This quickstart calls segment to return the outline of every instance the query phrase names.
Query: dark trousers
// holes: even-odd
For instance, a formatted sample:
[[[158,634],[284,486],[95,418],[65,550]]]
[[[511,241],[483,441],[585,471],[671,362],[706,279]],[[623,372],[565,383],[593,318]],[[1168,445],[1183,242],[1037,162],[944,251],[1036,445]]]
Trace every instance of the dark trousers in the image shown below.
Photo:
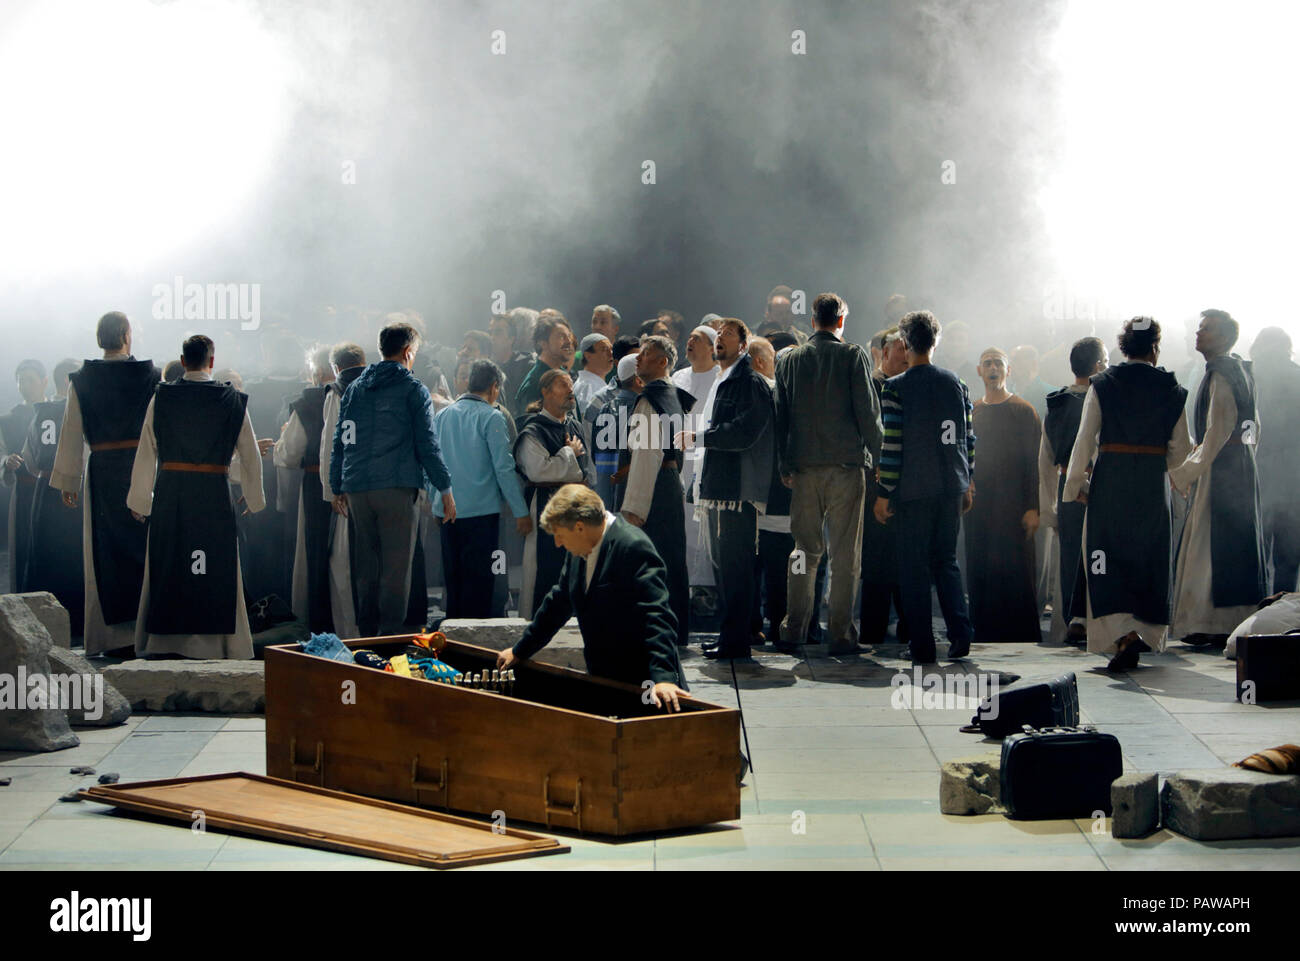
[[[870,645],[884,643],[888,631],[891,602],[898,615],[897,638],[904,642],[909,640],[906,628],[903,593],[900,585],[870,580],[863,578],[860,599],[860,643]]]
[[[757,545],[757,514],[753,504],[744,502],[739,510],[708,509],[708,519],[711,525],[713,569],[718,592],[721,621],[719,650],[747,657],[751,639],[751,622],[755,592],[754,567]]]
[[[1265,548],[1273,569],[1272,592],[1284,591],[1291,592],[1297,590],[1297,577],[1300,572],[1300,520],[1292,516],[1293,509],[1270,508],[1265,510]]]
[[[355,543],[353,574],[358,601],[357,618],[358,630],[363,637],[401,634],[406,620],[412,576],[412,561],[417,538],[418,509],[416,488],[394,488],[347,493]]]
[[[787,602],[787,568],[794,545],[793,535],[787,533],[759,530],[758,535],[758,554],[755,560],[754,580],[759,589],[754,592],[754,610],[751,633],[765,631],[769,642],[778,642],[780,625],[786,616]],[[764,629],[764,616],[768,625]]]
[[[451,618],[488,618],[493,616],[493,595],[497,580],[506,580],[505,556],[493,557],[499,546],[499,513],[468,518],[459,517],[451,524],[441,523],[441,547],[446,588],[446,617]]]
[[[974,635],[965,597],[956,553],[961,514],[961,494],[955,494],[898,502],[892,523],[898,524],[897,545],[904,617],[908,627],[913,662],[929,662],[935,660],[935,641],[932,628],[930,589],[932,584],[936,588],[950,643],[968,644]]]
[[[686,557],[685,509],[679,473],[676,468],[665,468],[660,471],[656,480],[649,515],[643,528],[665,565],[670,604],[678,623],[678,647],[685,647],[689,639],[689,622],[690,596]]]

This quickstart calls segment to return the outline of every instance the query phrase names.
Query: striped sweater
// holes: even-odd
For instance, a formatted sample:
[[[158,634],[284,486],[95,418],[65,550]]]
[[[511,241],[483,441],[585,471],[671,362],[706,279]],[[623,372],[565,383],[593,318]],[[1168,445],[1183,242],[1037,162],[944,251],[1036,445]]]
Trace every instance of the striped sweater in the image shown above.
[[[903,462],[904,424],[903,400],[892,378],[886,381],[881,387],[881,406],[884,437],[881,452],[879,472],[879,484],[882,496],[888,498],[892,496],[899,484]],[[972,481],[975,467],[975,435],[973,431],[972,406],[967,396],[965,407],[965,429],[966,453]]]

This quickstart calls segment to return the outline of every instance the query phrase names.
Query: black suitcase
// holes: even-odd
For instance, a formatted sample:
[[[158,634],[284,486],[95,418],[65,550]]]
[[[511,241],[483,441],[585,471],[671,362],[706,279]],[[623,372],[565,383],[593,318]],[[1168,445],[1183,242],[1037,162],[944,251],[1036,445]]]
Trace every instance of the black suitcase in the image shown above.
[[[980,733],[987,737],[998,738],[1019,732],[1026,726],[1037,729],[1053,727],[1072,727],[1080,724],[1079,701],[1076,675],[1071,672],[1056,678],[1041,682],[1033,682],[998,692],[996,705],[991,704],[987,697],[982,700],[978,712],[963,730],[972,733]],[[995,705],[997,716],[990,716]]]
[[[1027,731],[1007,737],[1003,742],[1000,771],[1001,799],[1009,817],[1024,820],[1090,818],[1098,812],[1111,813],[1111,783],[1123,773],[1121,750],[1117,737],[1088,728],[1066,727]]]
[[[1247,704],[1281,700],[1300,699],[1300,634],[1293,633],[1280,635],[1247,635],[1238,637],[1236,661],[1237,677],[1237,700]]]

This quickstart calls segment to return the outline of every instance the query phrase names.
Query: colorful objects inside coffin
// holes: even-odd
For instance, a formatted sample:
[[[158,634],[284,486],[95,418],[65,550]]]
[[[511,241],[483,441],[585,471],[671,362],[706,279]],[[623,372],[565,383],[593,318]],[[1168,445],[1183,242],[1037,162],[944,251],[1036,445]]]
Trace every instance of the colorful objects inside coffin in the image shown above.
[[[447,642],[447,637],[439,630],[424,634],[417,634],[412,637],[413,644],[426,650],[428,655],[436,658],[444,648]]]
[[[323,633],[321,634],[312,634],[309,640],[302,645],[303,651],[308,654],[348,663],[355,663],[353,652],[345,646],[335,633]]]
[[[362,649],[354,652],[354,661],[359,665],[383,671],[390,670],[389,665],[387,660],[371,650]]]
[[[425,679],[445,683],[454,683],[454,679],[461,673],[450,665],[434,657],[424,656],[426,657],[412,657],[408,660],[423,672]]]

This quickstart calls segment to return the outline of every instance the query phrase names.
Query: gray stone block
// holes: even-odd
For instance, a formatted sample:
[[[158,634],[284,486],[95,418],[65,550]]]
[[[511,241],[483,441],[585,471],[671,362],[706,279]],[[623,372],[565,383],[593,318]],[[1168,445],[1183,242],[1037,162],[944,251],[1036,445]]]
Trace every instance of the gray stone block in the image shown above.
[[[1169,776],[1160,795],[1162,820],[1165,827],[1196,840],[1212,840],[1300,836],[1300,775],[1275,775],[1231,767],[1221,769],[1182,771]]]
[[[57,707],[28,707],[34,689],[29,682],[32,677],[48,678],[50,673],[49,652],[53,646],[49,633],[20,596],[0,595],[0,727],[0,750],[53,751],[77,746],[81,741],[71,729],[65,712]],[[44,703],[49,704],[49,687],[46,681],[47,698]]]
[[[131,716],[131,706],[124,696],[104,678],[102,698],[95,717],[88,717],[85,704],[77,708],[69,708],[67,712],[70,724],[74,726],[111,726],[123,723]],[[79,675],[93,675],[100,674],[99,670],[78,653],[55,647],[49,651],[50,670],[56,674]]]
[[[107,681],[117,688],[135,711],[172,712],[262,713],[265,709],[265,685],[262,661],[224,660],[133,660],[106,667],[102,671]]]
[[[51,638],[53,645],[59,648],[67,649],[71,647],[70,615],[51,592],[31,592],[14,595],[22,600],[46,629]]]
[[[1133,773],[1122,775],[1111,784],[1112,819],[1111,832],[1114,838],[1137,838],[1144,837],[1157,829],[1159,825],[1158,775],[1154,773]]]
[[[500,618],[496,619],[448,619],[443,621],[439,629],[450,639],[496,650],[511,648],[522,636],[530,621],[520,618]],[[586,665],[582,640],[576,619],[570,619],[546,647],[533,657],[535,661],[586,672]]]
[[[940,800],[941,813],[957,815],[976,815],[992,813],[1006,813],[1000,798],[1000,754],[990,753],[982,755],[946,761],[941,767]]]

